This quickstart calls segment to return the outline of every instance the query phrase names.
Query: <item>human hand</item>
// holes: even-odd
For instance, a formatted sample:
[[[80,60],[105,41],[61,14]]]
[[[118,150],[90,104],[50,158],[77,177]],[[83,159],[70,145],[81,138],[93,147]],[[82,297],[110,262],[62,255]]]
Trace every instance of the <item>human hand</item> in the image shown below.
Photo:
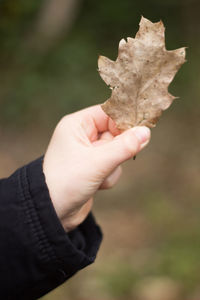
[[[99,104],[65,116],[58,124],[51,140],[44,158],[43,169],[52,202],[59,218],[66,231],[70,231],[82,223],[90,211],[92,206],[94,194],[101,188],[110,188],[116,183],[120,176],[121,172],[120,164],[134,156],[148,144],[150,137],[150,130],[146,127],[136,127],[128,130],[122,133],[117,129],[114,123],[103,111]]]

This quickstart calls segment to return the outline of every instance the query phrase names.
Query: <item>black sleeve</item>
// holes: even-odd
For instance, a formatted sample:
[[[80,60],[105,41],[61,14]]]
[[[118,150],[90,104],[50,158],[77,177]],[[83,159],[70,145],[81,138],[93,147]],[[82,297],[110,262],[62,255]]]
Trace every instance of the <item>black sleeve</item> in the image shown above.
[[[42,169],[42,158],[41,158],[18,170],[9,178],[0,180],[0,297],[5,300],[12,299],[17,300],[30,299],[37,299],[62,283],[79,270],[93,262],[99,247],[102,237],[100,229],[96,224],[91,213],[87,218],[79,227],[67,234],[64,230],[57,216],[51,201]]]

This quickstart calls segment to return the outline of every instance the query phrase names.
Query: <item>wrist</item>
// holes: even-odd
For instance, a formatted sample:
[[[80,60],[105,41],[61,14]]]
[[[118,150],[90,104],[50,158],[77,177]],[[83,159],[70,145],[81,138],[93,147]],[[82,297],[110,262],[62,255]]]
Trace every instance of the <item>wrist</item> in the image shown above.
[[[91,210],[93,202],[93,197],[85,201],[77,201],[77,195],[70,191],[70,187],[67,188],[65,183],[60,177],[61,172],[58,172],[56,167],[52,166],[50,167],[49,158],[45,155],[43,163],[43,171],[45,178],[46,184],[48,188],[51,200],[57,215],[62,225],[66,232],[71,231],[81,224],[85,219]],[[67,182],[67,178],[63,175],[63,176]]]

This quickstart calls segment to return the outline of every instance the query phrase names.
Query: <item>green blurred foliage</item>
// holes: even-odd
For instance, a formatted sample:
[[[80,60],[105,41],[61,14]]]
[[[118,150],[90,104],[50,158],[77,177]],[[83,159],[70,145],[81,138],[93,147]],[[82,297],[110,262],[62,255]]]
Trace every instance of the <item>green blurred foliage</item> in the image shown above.
[[[166,34],[167,48],[171,49],[185,46],[189,47],[187,56],[189,61],[178,74],[175,81],[170,88],[173,93],[184,99],[181,106],[190,109],[192,104],[198,104],[197,95],[199,88],[195,83],[199,80],[198,67],[198,59],[199,43],[196,36],[188,37],[188,24],[199,24],[197,19],[193,20],[193,14],[199,6],[198,1],[165,1],[153,0],[147,1],[141,0],[133,1],[129,0],[123,1],[105,0],[99,1],[83,0],[81,9],[73,28],[66,37],[65,34],[43,53],[27,46],[25,41],[31,37],[35,22],[42,5],[41,1],[29,0],[6,0],[0,2],[0,71],[1,81],[0,85],[1,109],[1,120],[5,121],[8,126],[14,124],[28,124],[35,121],[50,124],[53,120],[57,121],[63,114],[97,103],[102,102],[109,96],[109,91],[97,74],[97,60],[99,53],[115,59],[117,55],[117,46],[120,39],[129,36],[134,36],[138,29],[138,25],[141,14],[155,22],[162,19],[166,27]],[[184,19],[184,13],[188,13],[188,7],[191,12],[188,19]],[[193,98],[189,101],[186,97]]]
[[[41,1],[37,0],[35,1],[17,0],[18,1],[12,0],[0,0],[0,37],[1,43],[0,52],[5,55],[5,51],[8,52],[15,52],[15,48],[14,50],[13,47],[19,47],[19,42],[22,37],[23,33],[25,33],[27,29],[31,24],[39,7]],[[0,59],[2,62],[2,56]]]

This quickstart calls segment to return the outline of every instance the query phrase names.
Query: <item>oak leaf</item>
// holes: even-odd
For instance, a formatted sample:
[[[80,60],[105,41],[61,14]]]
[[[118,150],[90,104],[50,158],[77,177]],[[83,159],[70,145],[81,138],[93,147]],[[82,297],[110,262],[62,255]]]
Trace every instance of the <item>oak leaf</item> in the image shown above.
[[[167,109],[176,97],[175,97],[168,92],[168,87],[180,67],[185,61],[185,48],[176,49],[168,52],[165,47],[165,29],[162,21],[154,23],[143,17],[142,16],[139,30],[134,38],[128,37],[126,42],[123,38],[119,44],[118,56],[115,62],[103,56],[99,56],[98,65],[100,75],[105,82],[112,90],[111,97],[102,105],[102,109],[115,121],[118,128],[124,130],[134,126],[143,125],[150,127],[154,127],[163,110]]]

